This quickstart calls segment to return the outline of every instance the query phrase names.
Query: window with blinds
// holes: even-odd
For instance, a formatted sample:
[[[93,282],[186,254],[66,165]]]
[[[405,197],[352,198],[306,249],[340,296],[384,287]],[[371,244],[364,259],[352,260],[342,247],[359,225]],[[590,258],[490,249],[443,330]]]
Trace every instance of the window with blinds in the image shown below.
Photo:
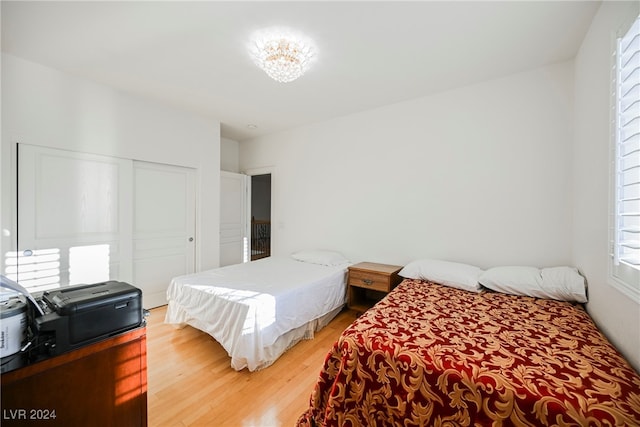
[[[614,87],[615,108],[614,135],[615,139],[612,171],[614,175],[613,207],[612,248],[611,276],[635,300],[640,301],[640,15],[617,41]]]

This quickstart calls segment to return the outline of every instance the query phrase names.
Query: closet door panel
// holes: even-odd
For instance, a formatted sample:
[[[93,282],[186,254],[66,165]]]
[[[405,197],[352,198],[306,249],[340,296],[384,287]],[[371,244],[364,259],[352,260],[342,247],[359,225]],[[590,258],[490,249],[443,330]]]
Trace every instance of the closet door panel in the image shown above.
[[[136,161],[134,165],[134,180],[133,261],[134,281],[143,291],[143,304],[147,309],[166,304],[166,290],[172,277],[194,272],[195,258],[195,171],[189,168]]]
[[[20,144],[19,148],[18,205],[18,251],[10,255],[7,264],[20,283],[36,292],[73,284],[91,283],[118,278],[125,280],[131,278],[131,219],[127,202],[130,196],[131,161],[101,156]]]

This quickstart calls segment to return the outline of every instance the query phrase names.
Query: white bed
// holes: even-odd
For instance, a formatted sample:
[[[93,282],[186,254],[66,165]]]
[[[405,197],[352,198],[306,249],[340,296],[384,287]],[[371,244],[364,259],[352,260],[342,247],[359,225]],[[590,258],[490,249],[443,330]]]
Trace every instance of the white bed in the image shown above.
[[[348,261],[340,256],[329,257],[317,252],[305,252],[311,257],[300,257],[303,261],[289,257],[270,257],[247,263],[229,266],[194,274],[174,278],[167,291],[168,305],[165,322],[182,326],[187,324],[208,333],[222,345],[231,357],[231,366],[238,371],[247,368],[252,371],[267,367],[289,348],[302,339],[312,339],[314,332],[326,325],[343,307],[346,302],[346,277]]]

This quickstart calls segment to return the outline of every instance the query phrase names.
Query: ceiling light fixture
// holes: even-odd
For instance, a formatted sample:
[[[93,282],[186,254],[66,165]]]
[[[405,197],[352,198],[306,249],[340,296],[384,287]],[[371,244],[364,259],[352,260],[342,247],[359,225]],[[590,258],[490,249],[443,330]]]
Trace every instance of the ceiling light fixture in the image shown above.
[[[254,35],[249,51],[255,63],[276,81],[284,83],[294,81],[305,73],[309,67],[311,61],[314,57],[315,53],[310,41],[289,31],[276,30],[272,29],[263,31]]]

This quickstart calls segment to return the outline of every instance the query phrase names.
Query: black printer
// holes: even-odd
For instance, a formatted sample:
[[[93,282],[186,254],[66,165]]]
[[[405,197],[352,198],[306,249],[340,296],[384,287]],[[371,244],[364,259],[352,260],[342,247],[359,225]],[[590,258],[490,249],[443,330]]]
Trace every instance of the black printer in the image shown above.
[[[44,314],[33,319],[34,333],[37,337],[37,348],[40,357],[57,355],[140,326],[144,322],[141,290],[127,283],[115,281],[110,281],[90,285],[72,286],[57,290],[48,291],[43,294],[40,303]]]

